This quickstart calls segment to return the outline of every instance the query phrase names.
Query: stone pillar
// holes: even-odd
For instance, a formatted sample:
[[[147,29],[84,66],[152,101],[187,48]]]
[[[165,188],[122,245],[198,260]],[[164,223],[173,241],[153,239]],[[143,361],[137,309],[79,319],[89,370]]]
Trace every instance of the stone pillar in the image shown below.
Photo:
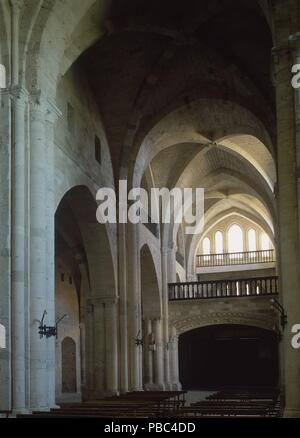
[[[117,303],[115,299],[108,298],[104,300],[105,312],[105,341],[106,349],[105,347],[106,363],[106,391],[105,391],[107,395],[116,395],[119,393],[118,376],[118,346],[117,313]]]
[[[30,110],[30,242],[29,251],[30,255],[29,300],[30,353],[29,351],[30,363],[30,410],[38,410],[48,409],[48,381],[49,375],[47,369],[47,347],[49,342],[54,344],[54,339],[50,339],[41,338],[38,332],[39,322],[42,317],[44,310],[48,311],[47,284],[47,257],[46,253],[47,247],[47,211],[46,202],[47,196],[46,187],[47,183],[46,152],[46,126],[45,119],[47,110],[45,97],[39,92],[31,95]],[[50,311],[50,315],[46,315],[45,322],[48,325],[54,325],[53,312]]]
[[[295,131],[295,139],[296,161],[297,170],[296,173],[297,180],[298,216],[298,232],[300,237],[300,219],[299,221],[300,215],[300,90],[299,88],[294,90],[294,109]],[[292,50],[292,54],[293,64],[297,64],[300,65],[300,32],[298,32],[290,36],[289,39],[290,45]]]
[[[172,386],[172,390],[181,390],[181,385],[179,379],[179,366],[178,345],[178,338],[177,334],[176,329],[175,327],[172,327],[171,331],[170,344],[169,342],[170,354],[170,378]]]
[[[11,312],[11,194],[12,190],[11,179],[11,162],[12,154],[11,131],[11,116],[12,102],[10,90],[6,89],[0,89],[0,136],[1,140],[0,155],[0,185],[1,189],[0,204],[0,296],[0,324],[4,325],[6,338],[5,348],[0,350],[0,410],[7,410],[11,409],[11,322],[10,318]]]
[[[28,93],[23,89],[17,87],[12,90],[12,198],[11,213],[12,217],[11,258],[11,270],[12,274],[11,287],[11,309],[12,319],[11,324],[12,336],[11,340],[12,346],[12,407],[15,412],[25,411],[27,404],[26,384],[27,378],[26,347],[27,341],[26,332],[25,309],[28,309],[27,294],[27,216],[28,211],[27,200],[28,195],[27,190],[27,152],[26,148],[25,123],[27,111],[28,99]]]
[[[129,385],[128,384],[128,329],[127,306],[127,273],[126,240],[126,224],[118,224],[118,263],[119,305],[119,314],[120,336],[120,391],[124,393],[128,392]]]
[[[152,322],[149,318],[144,321],[144,367],[145,371],[144,376],[144,390],[151,390],[153,387],[153,356],[154,340],[154,336],[152,330]]]
[[[153,322],[155,338],[155,346],[156,346],[154,354],[154,382],[156,390],[165,390],[164,381],[164,351],[162,333],[162,320],[156,318]]]
[[[80,288],[80,308],[79,312],[80,318],[80,344],[81,348],[80,355],[81,369],[80,384],[81,382],[80,390],[83,400],[87,399],[87,378],[89,358],[87,350],[88,329],[87,312],[87,297],[90,295],[89,290],[89,281],[87,273],[87,268],[85,262],[84,254],[76,249],[76,259],[80,272],[81,277]]]
[[[277,27],[276,44],[280,49],[274,50],[274,63],[276,79],[277,119],[277,133],[278,181],[278,204],[280,239],[280,265],[279,269],[281,288],[281,299],[288,316],[288,324],[285,329],[283,341],[285,405],[285,416],[300,416],[300,391],[299,380],[300,358],[299,351],[293,349],[291,345],[291,327],[300,321],[300,282],[298,262],[299,258],[299,251],[297,181],[297,175],[300,171],[297,169],[296,162],[294,102],[294,91],[291,85],[291,72],[292,62],[288,45],[288,36],[284,30],[285,5],[278,9],[278,22],[274,25]]]
[[[53,104],[47,101],[46,106],[45,120],[46,144],[46,161],[47,165],[46,172],[46,191],[47,195],[45,200],[46,206],[46,282],[47,280],[46,297],[47,321],[50,325],[54,325],[56,320],[55,309],[55,216],[54,183],[54,169],[55,165],[54,160],[54,131],[56,122],[61,115],[61,111]],[[55,400],[55,376],[56,372],[55,361],[55,339],[50,337],[47,341],[47,361],[48,383],[48,407],[56,407]]]
[[[103,397],[105,390],[105,353],[106,355],[105,346],[105,311],[104,307],[103,300],[99,299],[94,299],[92,300],[93,331],[93,343],[89,343],[89,347],[93,358],[92,365],[93,365],[91,382],[92,384],[92,393],[90,394],[91,398],[96,398]]]
[[[130,359],[130,364],[129,368],[130,372],[130,391],[137,391],[142,390],[143,383],[142,382],[142,347],[138,345],[137,346],[135,341],[138,335],[142,338],[141,311],[141,296],[140,273],[140,262],[138,240],[138,225],[128,224],[128,259],[130,262],[128,265],[129,284],[128,293],[128,309],[129,337]]]
[[[176,252],[177,248],[174,246],[171,248],[162,248],[161,254],[162,266],[162,284],[163,322],[163,338],[164,360],[164,382],[166,390],[171,389],[170,370],[169,355],[168,343],[169,339],[169,327],[168,310],[169,296],[168,283],[176,282]]]
[[[85,386],[83,392],[83,400],[90,400],[94,398],[95,382],[94,370],[95,366],[94,363],[95,359],[94,348],[94,311],[94,307],[90,300],[85,297],[85,311],[84,315],[85,325],[85,331],[86,335],[85,342],[85,355],[84,359],[85,363],[85,374],[86,372],[85,381]],[[88,287],[89,291],[89,281],[86,273],[84,282]]]

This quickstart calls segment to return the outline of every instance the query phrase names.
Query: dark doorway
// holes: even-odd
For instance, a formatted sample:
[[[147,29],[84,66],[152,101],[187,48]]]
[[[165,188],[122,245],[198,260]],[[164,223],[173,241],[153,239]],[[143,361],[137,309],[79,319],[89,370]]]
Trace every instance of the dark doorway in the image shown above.
[[[184,389],[190,390],[251,387],[276,387],[278,380],[278,336],[273,332],[255,327],[235,325],[217,325],[196,329],[182,334],[179,339],[179,358],[180,380]]]
[[[67,336],[62,342],[62,393],[75,393],[76,391],[76,345],[73,339]]]

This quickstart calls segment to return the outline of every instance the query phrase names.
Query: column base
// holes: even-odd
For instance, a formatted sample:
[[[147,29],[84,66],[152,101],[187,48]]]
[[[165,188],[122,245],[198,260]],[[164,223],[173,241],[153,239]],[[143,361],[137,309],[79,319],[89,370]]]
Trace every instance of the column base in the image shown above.
[[[23,409],[13,409],[11,413],[9,415],[10,418],[16,418],[18,414],[19,415],[22,415],[31,414],[31,411],[29,409],[25,408]]]
[[[47,407],[30,407],[28,411],[28,412],[32,413],[33,412],[39,411],[40,412],[50,412],[50,408],[51,409],[48,405]]]
[[[165,385],[163,384],[158,384],[154,383],[152,384],[146,384],[145,387],[145,391],[164,391],[165,389]]]
[[[128,392],[139,392],[144,391],[143,387],[130,387],[128,390]]]
[[[300,418],[300,408],[298,409],[289,408],[285,408],[284,411],[283,417],[286,418]]]
[[[121,388],[120,390],[120,394],[125,394],[129,392],[129,388],[128,387],[126,388]]]

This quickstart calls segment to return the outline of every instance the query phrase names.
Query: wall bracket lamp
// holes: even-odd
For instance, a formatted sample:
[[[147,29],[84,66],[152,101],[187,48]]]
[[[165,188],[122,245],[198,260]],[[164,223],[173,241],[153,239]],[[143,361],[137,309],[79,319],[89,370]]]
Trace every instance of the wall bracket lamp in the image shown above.
[[[69,315],[65,314],[60,318],[57,319],[55,325],[56,326],[48,326],[45,324],[44,323],[44,319],[47,314],[47,312],[45,309],[42,318],[40,322],[39,329],[40,338],[47,337],[45,338],[56,337],[57,339],[58,327],[59,323],[65,318],[69,317],[67,316]]]
[[[280,323],[283,331],[284,331],[286,324],[287,326],[288,318],[287,314],[281,303],[275,298],[273,298],[270,300],[272,308],[276,309],[279,312],[280,316]]]

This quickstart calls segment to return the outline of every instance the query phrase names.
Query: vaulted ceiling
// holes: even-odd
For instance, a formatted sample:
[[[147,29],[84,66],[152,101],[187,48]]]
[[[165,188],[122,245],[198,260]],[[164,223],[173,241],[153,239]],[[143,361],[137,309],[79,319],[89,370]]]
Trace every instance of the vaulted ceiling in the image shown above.
[[[138,144],[142,142],[144,136],[162,116],[183,103],[188,106],[195,98],[208,97],[239,101],[255,112],[266,124],[271,136],[274,138],[274,95],[271,82],[270,59],[272,43],[271,32],[262,9],[256,1],[246,0],[239,2],[232,0],[189,0],[184,2],[177,0],[151,0],[113,0],[107,8],[106,15],[103,19],[106,31],[105,35],[81,56],[78,62],[81,68],[85,70],[96,97],[105,125],[112,153],[115,171],[117,174],[124,152],[124,145],[128,148],[128,137]]]
[[[206,187],[205,207],[210,221],[223,210],[241,209],[253,216],[258,215],[272,228],[276,220],[274,193],[276,182],[276,134],[274,92],[271,77],[271,59],[272,35],[266,2],[249,0],[188,0],[184,2],[177,0],[116,0],[106,3],[106,10],[94,7],[94,16],[88,19],[101,26],[102,34],[79,58],[73,67],[83,72],[91,88],[104,124],[111,153],[115,176],[118,180],[121,166],[128,165],[139,184],[159,186]],[[134,175],[137,162],[139,175]]]

